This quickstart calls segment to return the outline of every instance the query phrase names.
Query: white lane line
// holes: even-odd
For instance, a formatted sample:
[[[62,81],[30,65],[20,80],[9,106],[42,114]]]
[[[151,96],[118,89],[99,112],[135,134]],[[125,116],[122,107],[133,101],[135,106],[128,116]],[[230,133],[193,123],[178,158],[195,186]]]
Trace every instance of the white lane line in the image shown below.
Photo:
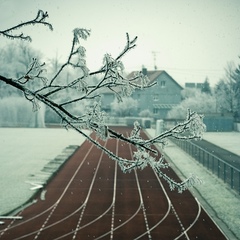
[[[105,233],[97,238],[95,239],[97,240],[101,239],[106,236],[110,234],[110,237],[114,237],[114,231],[115,231],[120,228],[127,224],[129,222],[140,212],[141,208],[141,203],[139,203],[139,206],[135,213],[128,219],[125,221],[121,223],[121,224],[114,228],[114,226],[112,226],[111,230]],[[114,184],[115,188],[114,192],[118,191],[117,190],[116,186],[117,185],[117,162],[115,162],[116,166],[115,164],[115,179],[116,185]],[[112,209],[112,218],[113,216],[112,222],[114,222],[113,219],[115,219],[115,205],[116,197],[114,200],[114,213]],[[119,140],[117,140],[117,147],[116,145],[117,152],[118,154]],[[87,225],[85,225],[81,228],[83,228]],[[106,213],[109,211],[104,212]]]
[[[140,185],[136,169],[134,169],[135,176],[138,190],[140,199],[141,206],[143,213],[143,215],[147,232],[148,238],[150,240],[152,240],[152,237],[150,232],[149,225],[147,217],[146,209],[145,208],[143,199]],[[129,143],[129,149],[132,160],[133,158],[133,152],[132,148]]]
[[[73,235],[72,239],[75,239],[80,228],[81,221],[85,211],[87,204],[89,200],[90,195],[92,191],[93,186],[95,182],[96,178],[100,165],[101,164],[104,152],[102,150],[101,153],[98,163],[98,164],[94,173],[94,176],[93,176],[91,184],[89,188],[90,188],[90,191],[88,191],[88,194],[83,205],[85,206],[83,208],[81,214],[76,227],[73,233]],[[104,146],[105,147],[106,147],[107,141],[105,141]],[[56,239],[58,239],[57,237]]]
[[[37,218],[41,216],[47,212],[51,210],[55,207],[55,205],[59,203],[65,194],[70,185],[74,179],[85,161],[87,157],[90,153],[93,147],[93,145],[91,145],[91,146],[81,162],[73,175],[69,181],[67,185],[59,198],[52,206],[40,213],[31,218],[30,218],[23,222],[12,227],[11,226],[11,230],[13,228],[21,225]],[[19,240],[32,235],[35,234],[37,234],[39,230],[37,230],[30,233],[26,234],[14,239],[15,240]],[[51,224],[50,226],[45,227],[45,229],[46,229],[54,225],[55,224]],[[60,220],[59,222],[61,222]]]
[[[163,185],[162,184],[160,179],[158,175],[153,171],[163,191],[168,203],[168,209],[164,216],[163,217],[159,222],[149,229],[149,232],[150,232],[163,222],[169,214],[171,210],[171,201]],[[128,220],[122,223],[122,224],[112,230],[114,231],[125,225],[128,222],[137,214],[142,207],[142,205],[141,204],[135,214],[131,216]],[[106,232],[105,234],[100,236],[101,237],[99,237],[95,239],[99,239],[111,233],[112,229],[111,230],[110,232]],[[146,231],[146,232],[136,238],[137,239],[139,239],[145,235],[148,234],[148,231]],[[85,227],[85,226],[89,226],[91,223],[95,221],[95,220],[83,226],[79,229],[79,230]],[[185,230],[187,233],[188,229],[193,225],[191,223],[191,226]],[[183,232],[179,237],[186,233]],[[99,219],[103,216],[101,215],[98,219]],[[197,222],[197,219],[196,220]]]
[[[141,204],[142,209],[145,223],[147,232],[148,238],[150,240],[152,239],[151,234],[149,227],[147,216],[146,210],[145,208],[143,199],[141,189],[139,182],[138,176],[136,170],[136,169],[134,170],[137,182],[138,189],[140,198]],[[134,238],[137,239],[139,238]]]
[[[111,240],[113,239],[114,227],[115,213],[115,209],[116,193],[117,177],[117,163],[115,160],[115,165],[114,180],[114,188],[113,192],[114,190],[113,201],[112,199],[113,203],[112,213],[111,224],[111,231],[110,238]],[[117,140],[116,149],[116,155],[118,155],[118,148],[119,140]]]
[[[96,238],[96,240],[100,239],[110,234],[111,237],[111,233],[112,231],[114,235],[114,231],[115,231],[120,228],[127,224],[129,222],[140,212],[141,208],[141,203],[139,203],[138,209],[136,211],[130,218],[123,222],[121,224],[107,232],[100,236]],[[81,227],[81,229],[82,229],[87,226],[88,226],[93,222],[97,220],[93,220],[93,221]],[[118,153],[119,142],[118,140],[117,143],[117,151]],[[104,214],[101,215],[107,214],[106,213],[110,210],[106,210]],[[116,164],[116,169],[115,173],[117,174],[117,166]],[[99,219],[102,217],[100,216],[97,218]],[[114,213],[114,219],[115,217],[115,211]],[[117,183],[117,178],[116,179],[116,185]],[[117,175],[115,176],[117,177]],[[116,189],[117,191],[117,188]]]
[[[141,201],[140,200],[139,206],[135,213],[128,219],[121,224],[114,228],[113,231],[115,231],[120,228],[122,227],[132,220],[140,211],[142,207]],[[169,206],[168,210],[166,214],[163,218],[162,221],[164,220],[170,211],[170,203],[168,200]],[[106,232],[106,233],[97,238],[98,239],[99,239],[108,235],[111,232]],[[148,232],[143,233],[140,237],[139,235],[139,238],[145,235]],[[154,228],[153,226],[152,230]],[[131,151],[130,152],[131,154]],[[151,229],[150,230],[151,232]]]
[[[6,232],[7,231],[8,231],[14,223],[16,220],[22,219],[22,217],[20,216],[15,216],[12,218],[8,217],[7,219],[12,219],[12,220],[7,227],[0,232],[0,239]],[[6,217],[2,216],[2,219],[6,219]],[[20,215],[22,212],[22,211],[18,214]],[[5,224],[4,221],[3,224]]]
[[[84,203],[87,201],[85,199],[85,202],[76,210],[67,216],[58,221],[47,226],[46,226],[44,230],[45,230],[56,225],[61,222],[62,222],[66,220],[78,212],[85,207]],[[102,214],[97,218],[88,223],[83,226],[80,226],[78,230],[78,231],[90,225],[98,220],[104,215],[112,208],[112,203],[109,208]],[[73,234],[75,230],[72,231],[67,233],[66,234],[56,238],[54,240],[63,238],[65,237]],[[88,193],[89,196],[90,194],[92,189],[89,188]],[[95,168],[94,168],[95,170],[97,169]],[[93,180],[92,181],[93,183]],[[83,212],[82,213],[83,215]]]
[[[34,240],[36,240],[39,236],[41,232],[45,229],[45,227],[52,215],[55,210],[60,202],[62,200],[70,185],[72,183],[80,169],[82,165],[83,164],[80,164],[70,180],[64,190],[60,197],[55,204],[55,205],[47,218],[42,226],[39,230],[37,234],[34,238]],[[89,153],[90,153],[90,151],[86,152]]]
[[[82,219],[85,211],[86,205],[85,203],[84,203],[80,216],[75,230],[73,235],[72,239],[76,239],[77,234],[79,230]],[[72,232],[71,233],[72,235]]]
[[[20,216],[0,216],[0,219],[9,219],[20,220],[24,217]]]
[[[186,230],[183,226],[178,216],[177,219],[179,219],[180,223],[180,225],[182,228],[182,230],[184,230],[179,236],[174,239],[175,240],[179,239],[181,236],[185,234],[187,239],[189,239],[187,233],[188,230],[195,224],[198,219],[201,212],[201,208],[200,204],[196,198],[195,199],[198,205],[198,212],[196,217],[192,224],[191,224]],[[168,201],[169,205],[168,213],[170,212],[171,208],[173,208],[175,212],[176,212],[167,193],[164,187],[161,182],[160,178],[159,177],[155,171],[153,171],[161,186]],[[161,219],[161,221],[150,229],[151,230],[152,230],[158,226],[162,221]],[[168,216],[166,214],[163,220]]]
[[[181,221],[173,205],[170,207],[172,208],[172,212],[173,212],[176,218],[179,223],[182,230],[182,233],[180,235],[186,234],[185,235],[186,239],[189,240],[190,240],[190,239]],[[179,238],[179,235],[176,239],[175,237],[175,240]]]
[[[184,230],[178,237],[173,240],[175,240],[179,239],[181,236],[185,234],[185,236],[188,230],[192,228],[199,218],[201,211],[201,206],[198,200],[197,199],[196,197],[195,199],[198,205],[198,211],[197,215],[194,220],[187,229]]]
[[[34,240],[36,240],[44,229],[46,225],[51,217],[55,210],[58,205],[58,203],[56,203],[54,207],[52,209],[50,213],[46,219],[42,226],[37,233],[34,238]]]
[[[141,238],[147,234],[148,234],[148,237],[152,236],[149,233],[163,222],[169,214],[171,209],[171,201],[164,187],[161,182],[160,178],[159,177],[154,170],[153,173],[154,173],[156,177],[167,200],[168,204],[168,208],[165,214],[161,220],[156,224],[150,228],[149,229],[149,224],[148,227],[147,231],[142,234],[133,240],[141,239],[139,238]],[[132,148],[131,150],[131,156],[132,154]],[[145,213],[146,215],[146,211],[145,209]]]
[[[111,230],[96,238],[95,239],[97,240],[102,238],[110,234],[110,239],[113,239],[114,226],[115,214],[115,208],[116,194],[117,176],[117,163],[115,160],[115,166],[114,179],[113,196],[112,203],[108,209],[96,219],[95,219],[89,223],[81,227],[80,228],[79,230],[83,229],[84,227],[88,226],[93,223],[99,219],[103,216],[112,208],[111,228]],[[116,154],[118,154],[118,146],[119,140],[117,140],[116,149]]]

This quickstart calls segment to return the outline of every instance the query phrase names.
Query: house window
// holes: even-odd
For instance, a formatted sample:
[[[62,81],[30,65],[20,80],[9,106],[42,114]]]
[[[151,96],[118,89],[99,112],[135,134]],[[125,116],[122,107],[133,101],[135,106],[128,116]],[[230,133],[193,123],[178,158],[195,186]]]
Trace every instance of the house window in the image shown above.
[[[160,100],[159,99],[159,94],[154,94],[153,96],[153,100],[156,101]]]
[[[158,114],[158,108],[153,108],[153,114],[156,114],[154,115]]]
[[[166,85],[165,86],[166,83],[163,79],[160,83],[160,84],[163,89]]]

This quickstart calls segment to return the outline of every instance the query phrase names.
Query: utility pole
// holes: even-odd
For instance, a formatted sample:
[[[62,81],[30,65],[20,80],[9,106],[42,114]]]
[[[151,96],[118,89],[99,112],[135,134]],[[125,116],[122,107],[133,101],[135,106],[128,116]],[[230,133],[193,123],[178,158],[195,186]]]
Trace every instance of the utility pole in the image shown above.
[[[160,53],[161,52],[153,51],[152,50],[154,64],[154,70],[157,70],[156,59],[156,55]]]

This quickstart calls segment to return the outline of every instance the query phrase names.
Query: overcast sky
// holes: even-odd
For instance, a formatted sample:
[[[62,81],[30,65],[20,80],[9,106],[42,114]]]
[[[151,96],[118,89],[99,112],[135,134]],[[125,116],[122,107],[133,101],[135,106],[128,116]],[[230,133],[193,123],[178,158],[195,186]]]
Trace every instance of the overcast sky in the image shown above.
[[[54,29],[53,33],[41,26],[26,30],[33,38],[32,46],[42,51],[47,58],[58,56],[61,61],[65,61],[71,45],[72,31],[75,27],[91,29],[92,33],[90,38],[82,44],[87,48],[87,63],[90,70],[97,70],[101,65],[103,56],[107,51],[114,57],[125,47],[126,31],[133,37],[138,36],[137,47],[130,52],[123,60],[127,72],[134,70],[141,70],[143,64],[149,70],[154,70],[154,57],[152,52],[156,52],[156,64],[159,70],[165,70],[178,82],[182,85],[186,82],[203,82],[207,75],[212,86],[224,75],[224,69],[229,61],[233,61],[237,64],[240,64],[238,57],[240,53],[240,0],[131,0],[35,0],[0,0],[0,29],[2,30],[20,22],[34,18],[39,8],[49,12],[49,22],[53,24]],[[0,47],[6,40],[0,37]]]

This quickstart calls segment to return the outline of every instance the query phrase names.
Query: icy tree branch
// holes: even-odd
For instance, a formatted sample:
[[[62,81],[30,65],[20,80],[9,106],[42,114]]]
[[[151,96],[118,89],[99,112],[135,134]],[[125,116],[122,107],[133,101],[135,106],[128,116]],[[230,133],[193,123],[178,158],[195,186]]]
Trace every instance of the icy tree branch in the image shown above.
[[[196,178],[192,177],[181,183],[177,183],[162,172],[162,169],[167,168],[168,164],[164,162],[162,157],[158,160],[157,152],[154,148],[154,144],[160,144],[165,145],[168,138],[172,137],[185,140],[196,139],[200,139],[205,127],[202,121],[203,117],[194,112],[189,111],[185,121],[149,140],[142,139],[140,134],[141,130],[140,125],[136,122],[130,136],[126,136],[115,131],[105,124],[105,114],[101,109],[100,101],[102,90],[106,89],[114,93],[118,101],[122,101],[122,97],[129,97],[136,88],[143,90],[154,85],[156,83],[150,83],[147,77],[140,72],[135,76],[130,79],[126,78],[123,74],[124,67],[121,59],[132,49],[136,46],[137,37],[130,39],[129,34],[126,35],[126,44],[118,56],[114,58],[108,53],[104,55],[103,64],[97,71],[90,71],[87,66],[85,60],[86,52],[85,48],[81,45],[81,40],[86,40],[90,35],[91,31],[87,29],[77,28],[73,30],[73,35],[69,55],[65,62],[56,71],[51,79],[47,79],[45,75],[45,63],[39,63],[37,59],[33,59],[32,63],[24,74],[17,79],[8,78],[0,75],[0,80],[20,90],[28,101],[32,103],[34,111],[38,110],[39,106],[38,102],[42,102],[55,112],[61,118],[63,125],[67,128],[72,128],[81,134],[98,147],[107,153],[111,159],[117,161],[122,170],[126,172],[139,168],[142,169],[149,166],[161,177],[169,183],[171,189],[177,189],[181,192],[194,183],[198,182]],[[114,154],[96,140],[85,134],[81,129],[89,129],[95,132],[101,139],[114,138],[127,143],[135,149],[132,159],[125,159]],[[31,40],[31,38],[22,34],[13,34],[14,31],[28,25],[32,25],[41,24],[52,29],[52,25],[45,21],[49,14],[40,10],[35,19],[25,22],[3,31],[0,31],[0,35],[14,39]],[[58,80],[66,67],[72,67],[78,72],[78,76],[74,79],[62,82]],[[69,106],[76,104],[80,106],[83,101],[88,101],[89,105],[85,109],[84,113],[78,114],[70,110]],[[89,76],[101,76],[96,84],[90,84],[88,80]],[[59,94],[68,98],[57,98]],[[30,82],[35,84],[29,84]]]
[[[23,40],[32,41],[31,37],[22,33],[18,34],[12,32],[14,32],[17,30],[30,25],[43,25],[47,27],[51,30],[53,30],[53,28],[51,24],[45,21],[48,17],[48,13],[41,10],[39,10],[36,17],[33,19],[29,21],[23,22],[17,25],[2,31],[0,31],[0,36],[2,35],[10,39],[19,39]]]

